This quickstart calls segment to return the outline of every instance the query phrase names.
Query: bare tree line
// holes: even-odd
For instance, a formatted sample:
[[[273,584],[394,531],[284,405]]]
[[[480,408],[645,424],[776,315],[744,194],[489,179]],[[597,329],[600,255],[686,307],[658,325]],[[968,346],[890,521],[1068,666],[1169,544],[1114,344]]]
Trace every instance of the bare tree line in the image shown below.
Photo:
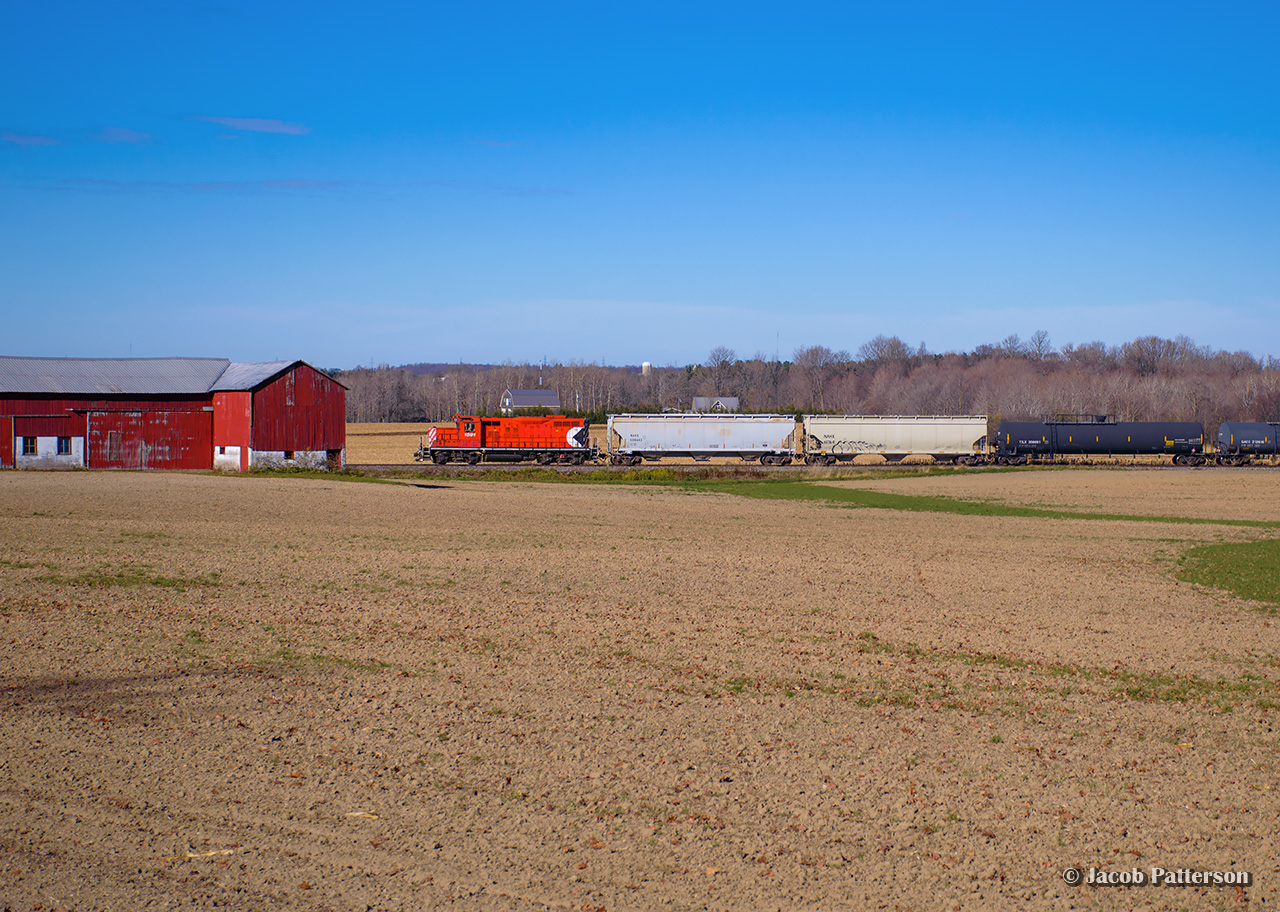
[[[495,414],[503,390],[544,387],[558,392],[565,412],[602,419],[608,413],[689,409],[694,396],[736,396],[743,411],[781,413],[988,415],[1024,420],[1057,414],[1109,414],[1121,420],[1199,420],[1211,435],[1223,420],[1280,420],[1280,361],[1270,355],[1260,361],[1246,352],[1217,351],[1181,336],[1169,340],[1150,335],[1113,347],[1100,342],[1055,347],[1043,330],[1024,341],[1015,334],[967,352],[931,353],[923,343],[913,348],[898,337],[877,336],[852,353],[819,345],[801,347],[785,362],[758,353],[745,359],[726,346],[715,347],[701,364],[652,368],[647,375],[637,367],[614,367],[591,363],[366,367],[335,374],[348,387],[347,418],[354,422],[413,422],[446,420],[455,414]]]

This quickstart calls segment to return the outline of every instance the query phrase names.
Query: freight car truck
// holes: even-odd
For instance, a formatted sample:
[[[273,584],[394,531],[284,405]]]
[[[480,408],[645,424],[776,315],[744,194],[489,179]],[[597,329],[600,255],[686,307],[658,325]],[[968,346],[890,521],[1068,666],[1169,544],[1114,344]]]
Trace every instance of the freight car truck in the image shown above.
[[[998,427],[995,454],[1000,464],[1021,464],[1035,458],[1080,455],[1136,456],[1141,455],[1170,455],[1177,465],[1201,465],[1205,463],[1203,426],[1198,422],[1157,421],[1153,422],[1118,422],[1108,416],[1034,422],[1002,421]]]
[[[541,464],[562,463],[578,465],[598,457],[598,449],[588,445],[588,424],[585,420],[572,418],[562,415],[489,418],[485,417],[454,415],[454,427],[432,427],[415,454],[415,461],[442,464],[453,462],[473,464],[484,462],[536,462]]]
[[[1224,422],[1219,426],[1217,460],[1219,464],[1239,466],[1249,464],[1256,457],[1269,457],[1272,463],[1280,453],[1280,423],[1270,422]]]
[[[805,463],[812,465],[830,465],[865,454],[878,454],[890,462],[896,462],[909,455],[929,455],[939,462],[957,462],[971,464],[980,460],[987,432],[987,416],[840,416],[812,415],[803,419]]]
[[[643,460],[653,461],[670,456],[682,456],[704,461],[714,457],[735,457],[768,465],[788,465],[795,456],[796,422],[793,416],[765,414],[731,414],[666,413],[611,415],[608,420],[609,459],[613,465],[637,465]]]

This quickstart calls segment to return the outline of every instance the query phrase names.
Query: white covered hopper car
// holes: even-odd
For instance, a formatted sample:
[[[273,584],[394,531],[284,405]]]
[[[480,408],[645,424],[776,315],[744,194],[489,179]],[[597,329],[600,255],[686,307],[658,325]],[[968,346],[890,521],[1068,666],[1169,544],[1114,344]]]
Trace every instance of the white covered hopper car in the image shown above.
[[[940,462],[968,463],[981,453],[987,432],[987,416],[840,416],[814,415],[803,418],[803,448],[806,463],[813,465],[829,465],[865,454],[878,454],[893,463],[909,455],[928,455]]]
[[[797,422],[793,416],[766,414],[733,414],[668,413],[664,414],[632,414],[610,415],[608,421],[608,450],[613,465],[637,465],[643,460],[654,460],[671,456],[682,456],[702,460],[714,457],[735,457],[760,462],[765,465],[787,465],[796,455]]]

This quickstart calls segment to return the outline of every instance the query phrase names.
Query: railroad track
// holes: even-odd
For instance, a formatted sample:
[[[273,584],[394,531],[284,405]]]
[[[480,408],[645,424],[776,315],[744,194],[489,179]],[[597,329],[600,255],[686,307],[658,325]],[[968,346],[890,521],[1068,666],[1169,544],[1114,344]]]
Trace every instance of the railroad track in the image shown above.
[[[347,469],[373,473],[401,473],[430,476],[435,475],[443,476],[505,471],[539,470],[564,474],[576,474],[598,472],[620,474],[642,470],[662,469],[689,472],[711,469],[732,474],[758,474],[772,476],[779,474],[795,473],[812,468],[803,464],[781,467],[763,467],[755,463],[733,464],[684,463],[644,463],[638,466],[613,466],[606,463],[574,465],[564,464],[542,465],[534,463],[511,463],[494,462],[477,464],[451,463],[440,465],[429,463],[395,464],[364,464],[348,463]],[[880,468],[860,466],[856,468]]]

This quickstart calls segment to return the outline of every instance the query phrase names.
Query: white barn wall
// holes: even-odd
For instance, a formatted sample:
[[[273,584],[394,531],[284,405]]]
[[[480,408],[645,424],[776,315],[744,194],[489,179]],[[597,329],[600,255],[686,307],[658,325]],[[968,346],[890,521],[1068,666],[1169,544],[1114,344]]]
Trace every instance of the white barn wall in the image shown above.
[[[241,463],[241,446],[214,446],[213,466],[216,471],[239,472]]]
[[[14,436],[15,468],[24,469],[78,468],[85,466],[85,438],[70,436],[71,454],[61,456],[57,454],[57,436],[37,436],[37,455],[25,457],[22,453],[24,436]]]

